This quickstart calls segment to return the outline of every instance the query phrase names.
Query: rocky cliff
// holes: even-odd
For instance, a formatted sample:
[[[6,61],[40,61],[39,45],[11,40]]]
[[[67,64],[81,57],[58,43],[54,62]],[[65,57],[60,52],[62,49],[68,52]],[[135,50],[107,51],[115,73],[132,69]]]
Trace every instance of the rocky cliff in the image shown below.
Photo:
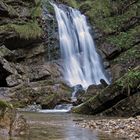
[[[50,36],[48,30],[51,29],[51,22],[48,26],[46,23],[49,19],[47,21],[43,17],[43,8],[42,4],[40,0],[32,0],[28,1],[24,0],[20,1],[12,0],[2,0],[0,3],[0,96],[3,100],[7,100],[11,102],[16,107],[24,107],[31,104],[35,103],[40,104],[45,108],[52,108],[59,102],[63,102],[68,101],[71,95],[71,89],[61,81],[62,74],[60,68],[61,60],[54,61],[55,56],[49,51],[50,45],[53,41]],[[49,55],[53,56],[53,60],[52,58],[50,62],[50,59]]]

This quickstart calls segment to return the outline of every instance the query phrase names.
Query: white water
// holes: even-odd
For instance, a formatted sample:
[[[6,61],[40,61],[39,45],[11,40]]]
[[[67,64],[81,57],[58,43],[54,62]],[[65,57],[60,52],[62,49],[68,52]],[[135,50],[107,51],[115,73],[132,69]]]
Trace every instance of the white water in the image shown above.
[[[55,10],[57,22],[58,22],[59,33],[60,45],[62,59],[64,59],[64,77],[66,81],[68,81],[71,86],[76,86],[74,85],[80,84],[85,88],[92,84],[96,84],[96,85],[100,84],[100,80],[103,79],[109,84],[109,80],[108,79],[105,75],[103,68],[103,66],[100,60],[100,57],[97,52],[95,46],[94,42],[91,36],[89,31],[90,29],[88,25],[87,24],[86,17],[79,12],[78,10],[60,5],[52,4]]]
[[[37,112],[46,113],[65,113],[70,111],[73,106],[71,105],[73,104],[63,104],[59,105],[55,105],[57,106],[53,109],[40,110]]]

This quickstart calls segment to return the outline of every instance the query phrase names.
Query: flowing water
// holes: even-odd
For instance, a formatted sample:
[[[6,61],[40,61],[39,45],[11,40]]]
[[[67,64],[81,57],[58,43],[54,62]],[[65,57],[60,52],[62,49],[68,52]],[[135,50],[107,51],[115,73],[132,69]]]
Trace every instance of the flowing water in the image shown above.
[[[37,112],[48,113],[63,113],[70,112],[70,111],[73,106],[72,104],[58,104],[60,105],[56,105],[54,109],[48,109],[40,110]]]
[[[120,138],[114,138],[113,136],[109,136],[104,134],[98,133],[94,130],[82,128],[75,125],[76,121],[88,120],[88,119],[94,119],[88,116],[63,113],[50,114],[38,113],[24,113],[24,115],[28,122],[30,126],[30,128],[29,135],[21,137],[14,137],[8,138],[10,137],[2,136],[0,134],[0,140],[124,140]]]
[[[101,63],[100,57],[96,50],[94,42],[90,33],[90,28],[87,23],[86,18],[85,16],[80,13],[81,12],[77,10],[67,6],[61,5],[52,4],[55,10],[57,22],[58,22],[59,35],[60,43],[61,56],[64,61],[64,77],[67,82],[72,86],[74,86],[78,84],[80,84],[86,89],[89,85],[94,84],[98,85],[99,83],[100,85],[100,80],[103,79],[109,84],[109,81],[105,73],[102,62]]]

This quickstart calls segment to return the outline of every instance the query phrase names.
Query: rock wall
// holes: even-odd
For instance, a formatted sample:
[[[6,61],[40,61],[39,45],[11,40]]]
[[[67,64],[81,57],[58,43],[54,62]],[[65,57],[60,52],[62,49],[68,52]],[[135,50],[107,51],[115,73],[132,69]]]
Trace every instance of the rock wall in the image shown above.
[[[19,1],[13,0],[2,0],[0,3],[0,98],[10,101],[16,107],[23,107],[30,104],[36,103],[41,105],[46,108],[53,108],[57,104],[61,102],[66,102],[70,100],[71,92],[71,88],[64,84],[62,79],[61,66],[62,61],[58,60],[59,56],[58,41],[54,35],[56,33],[53,26],[52,22],[54,22],[54,17],[51,18],[49,15],[44,16],[46,8],[43,8],[49,5],[46,3],[42,3],[41,0],[32,0],[28,1],[24,0]]]

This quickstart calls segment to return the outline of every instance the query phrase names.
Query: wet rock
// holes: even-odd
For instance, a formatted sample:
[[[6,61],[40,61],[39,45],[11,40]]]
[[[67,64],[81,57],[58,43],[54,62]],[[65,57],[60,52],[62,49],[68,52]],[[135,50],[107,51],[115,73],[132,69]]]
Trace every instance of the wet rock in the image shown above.
[[[104,64],[104,68],[106,69],[110,67],[110,63],[106,61],[102,64]]]
[[[99,91],[100,91],[104,88],[103,87],[102,85],[90,85],[86,91],[82,91],[82,94],[79,95],[77,99],[77,104],[79,104],[85,102],[92,97],[96,97],[94,96],[98,95]]]
[[[103,79],[101,79],[100,82],[102,85],[102,86],[107,87],[108,86],[107,82]]]

